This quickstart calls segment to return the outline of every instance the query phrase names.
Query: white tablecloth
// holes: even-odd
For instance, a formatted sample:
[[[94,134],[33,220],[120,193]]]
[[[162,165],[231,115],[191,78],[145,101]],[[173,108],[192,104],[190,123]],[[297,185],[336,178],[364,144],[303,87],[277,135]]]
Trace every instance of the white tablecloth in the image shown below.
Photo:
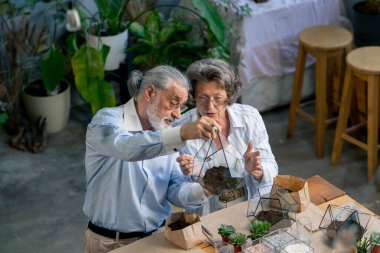
[[[269,0],[268,2],[256,4],[253,0],[240,0],[241,3],[248,3],[252,11],[251,15],[244,18],[240,25],[241,38],[239,49],[241,56],[241,63],[239,67],[239,73],[244,89],[243,88],[242,102],[253,106],[262,111],[274,107],[288,103],[290,101],[293,77],[297,57],[298,35],[302,30],[308,27],[318,25],[338,25],[350,29],[350,21],[346,18],[343,0]],[[313,71],[309,70],[306,74],[303,95],[306,96],[311,95],[314,91],[314,78]],[[309,66],[313,63],[313,59],[309,57],[307,63]]]
[[[335,25],[346,25],[350,23],[345,16],[343,0],[270,0],[265,3],[257,4],[250,0],[247,0],[252,11],[251,16],[244,18],[241,29],[242,37],[245,40],[241,48],[242,63],[247,67],[240,68],[240,71],[243,75],[246,83],[253,78],[265,76],[278,76],[294,72],[294,68],[296,63],[298,40],[298,34],[307,27],[330,24]]]

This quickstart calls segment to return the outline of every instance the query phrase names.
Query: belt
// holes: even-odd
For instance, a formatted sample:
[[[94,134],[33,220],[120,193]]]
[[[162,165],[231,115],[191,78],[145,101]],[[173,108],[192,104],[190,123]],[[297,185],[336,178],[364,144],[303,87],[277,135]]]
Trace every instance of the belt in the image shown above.
[[[145,237],[150,235],[156,230],[147,233],[141,232],[132,232],[128,233],[118,232],[104,228],[100,227],[95,225],[89,221],[88,225],[88,229],[89,229],[93,232],[99,235],[114,239],[117,239],[117,235],[118,235],[118,239],[124,239],[140,237]]]
[[[244,187],[241,187],[241,188],[231,191],[223,193],[220,195],[219,196],[219,200],[225,203],[228,202],[235,200],[245,195],[245,192]]]

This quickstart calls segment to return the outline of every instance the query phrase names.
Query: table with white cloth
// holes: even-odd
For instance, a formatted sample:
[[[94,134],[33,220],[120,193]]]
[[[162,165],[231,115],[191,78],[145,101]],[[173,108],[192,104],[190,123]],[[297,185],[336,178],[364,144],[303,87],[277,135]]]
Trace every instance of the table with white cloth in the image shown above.
[[[293,74],[295,70],[298,44],[298,34],[307,27],[318,25],[338,25],[350,29],[350,23],[345,14],[345,10],[343,0],[270,0],[264,3],[256,3],[251,0],[240,0],[241,5],[247,3],[252,11],[250,15],[245,17],[238,24],[240,32],[240,38],[238,49],[240,56],[239,74],[243,85],[243,89],[241,102],[253,106],[259,110],[263,111],[289,103],[291,97],[292,91]],[[309,96],[314,93],[314,83],[315,83],[313,63],[314,59],[310,57],[307,60],[307,66],[311,66],[305,71],[304,82],[303,97]],[[233,11],[221,14],[224,15],[234,15]]]

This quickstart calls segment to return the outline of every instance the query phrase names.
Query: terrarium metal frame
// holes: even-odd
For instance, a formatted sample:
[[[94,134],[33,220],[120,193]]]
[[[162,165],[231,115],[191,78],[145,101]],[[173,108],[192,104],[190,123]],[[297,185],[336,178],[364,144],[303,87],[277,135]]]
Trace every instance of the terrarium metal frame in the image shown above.
[[[207,142],[206,140],[199,149],[194,156],[194,164],[196,159],[201,160],[202,164],[198,174],[196,175],[192,175],[191,177],[194,182],[198,182],[202,187],[208,190],[217,195],[219,195],[226,191],[230,191],[233,190],[241,184],[242,179],[232,177],[231,175],[227,157],[225,152],[225,148],[223,147],[221,138],[219,132],[219,130],[215,127],[219,142],[221,143],[221,148],[218,149],[210,154],[209,154],[214,141],[215,140],[211,139],[205,155],[204,157],[199,157],[199,153],[203,148]],[[222,183],[216,187],[212,187],[208,182],[205,182],[204,178],[207,172],[211,168],[207,168],[206,164],[214,158],[211,157],[221,150],[223,153],[224,162],[223,166],[219,166],[218,168],[223,167],[228,171],[222,174]],[[195,164],[194,165],[195,168]]]
[[[320,223],[319,228],[329,239],[333,240],[338,234],[346,229],[349,229],[355,232],[356,239],[362,238],[366,230],[370,220],[371,215],[357,210],[352,208],[343,206],[343,207],[329,204],[327,208]],[[356,228],[353,227],[356,225]]]
[[[247,218],[251,223],[254,219],[263,220],[259,215],[262,211],[266,212],[273,211],[281,213],[281,219],[276,222],[272,224],[268,219],[267,221],[271,223],[271,228],[270,226],[269,231],[273,231],[279,228],[291,226],[293,219],[289,215],[287,210],[282,208],[282,205],[280,200],[276,198],[269,197],[269,194],[262,195],[258,188],[258,194],[254,194],[255,197],[250,198],[248,201]],[[271,203],[275,202],[278,204],[274,205]],[[288,221],[289,224],[283,224]],[[278,206],[281,208],[274,207]]]

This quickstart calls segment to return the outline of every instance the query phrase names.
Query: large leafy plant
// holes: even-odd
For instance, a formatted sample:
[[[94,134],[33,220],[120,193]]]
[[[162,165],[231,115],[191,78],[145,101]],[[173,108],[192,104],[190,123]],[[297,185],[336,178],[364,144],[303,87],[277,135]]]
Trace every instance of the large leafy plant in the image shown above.
[[[143,26],[136,22],[131,22],[129,26],[129,30],[135,41],[131,47],[126,51],[135,53],[135,57],[132,63],[139,68],[148,69],[159,64],[169,64],[177,67],[181,69],[186,69],[188,65],[196,60],[207,57],[212,57],[221,58],[229,61],[229,53],[228,42],[226,36],[226,28],[222,19],[213,5],[208,1],[192,0],[192,5],[197,11],[187,7],[178,5],[172,6],[173,8],[180,9],[184,12],[190,13],[195,19],[201,28],[197,37],[199,43],[195,43],[188,39],[193,28],[193,24],[187,24],[186,19],[181,16],[173,16],[167,20],[163,19],[157,11],[152,11]],[[156,9],[167,5],[155,6]]]
[[[114,91],[112,85],[108,82],[104,80],[105,73],[104,70],[104,62],[109,50],[108,46],[102,46],[100,53],[95,49],[86,45],[82,45],[75,53],[72,58],[71,62],[75,79],[75,83],[78,91],[84,100],[90,104],[93,115],[100,109],[104,107],[111,107],[116,105],[116,100]]]

